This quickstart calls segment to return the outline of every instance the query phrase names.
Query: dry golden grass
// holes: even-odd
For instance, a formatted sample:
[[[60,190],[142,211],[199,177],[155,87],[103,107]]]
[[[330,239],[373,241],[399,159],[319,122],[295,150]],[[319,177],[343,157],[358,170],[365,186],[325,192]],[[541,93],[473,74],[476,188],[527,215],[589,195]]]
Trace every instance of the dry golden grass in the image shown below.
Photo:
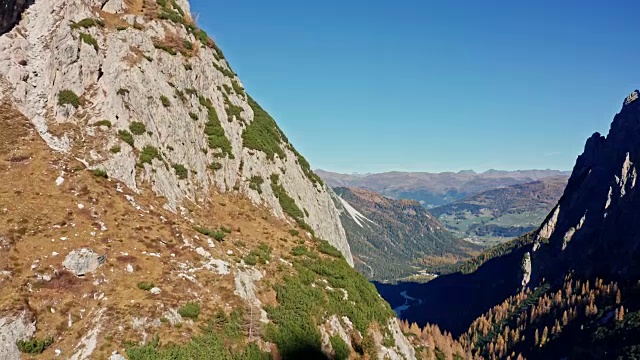
[[[53,336],[57,339],[53,346],[42,354],[42,358],[53,358],[53,349],[61,349],[67,356],[72,353],[81,337],[95,326],[96,314],[103,310],[98,348],[92,357],[105,358],[127,340],[142,341],[141,331],[132,328],[133,318],[160,319],[168,308],[176,309],[187,302],[197,300],[202,304],[201,318],[205,319],[220,308],[228,312],[245,304],[235,293],[234,274],[222,275],[204,270],[196,272],[197,284],[178,277],[179,263],[200,267],[203,258],[184,244],[184,239],[211,252],[214,258],[235,264],[262,241],[272,246],[273,262],[256,266],[265,272],[265,279],[257,284],[257,295],[263,304],[275,304],[275,293],[266,283],[275,283],[283,273],[291,271],[288,266],[279,265],[278,257],[287,257],[291,248],[298,244],[288,231],[292,226],[271,216],[267,209],[258,208],[243,196],[211,192],[211,196],[201,203],[185,204],[193,222],[163,209],[164,201],[147,189],[138,195],[129,191],[117,192],[117,182],[96,177],[71,156],[51,151],[23,116],[10,106],[3,103],[0,107],[0,236],[0,271],[10,271],[11,277],[0,276],[0,313],[12,313],[26,308],[31,310],[37,321],[37,336]],[[108,256],[106,261],[95,273],[79,278],[63,270],[62,263],[68,252],[83,247]],[[158,327],[145,329],[149,336],[160,335],[164,342],[183,342],[198,331],[198,323],[187,323],[179,329],[165,323]],[[234,229],[225,241],[210,249],[205,237],[193,230],[193,223],[214,229],[224,226]],[[139,281],[152,282],[163,290],[159,296],[136,288]],[[124,196],[131,195],[144,211],[138,211]],[[62,173],[65,180],[61,186],[56,186],[55,181]],[[135,269],[132,275],[125,270],[130,263]],[[40,279],[44,274],[53,277],[49,282]],[[149,256],[148,253],[159,253],[160,257]]]

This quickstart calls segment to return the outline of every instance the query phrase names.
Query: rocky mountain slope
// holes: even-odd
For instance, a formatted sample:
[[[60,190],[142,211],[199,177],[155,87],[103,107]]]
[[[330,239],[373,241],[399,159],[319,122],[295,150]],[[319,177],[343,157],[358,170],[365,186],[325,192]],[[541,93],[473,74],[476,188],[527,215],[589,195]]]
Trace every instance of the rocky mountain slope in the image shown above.
[[[484,191],[512,185],[531,182],[553,176],[567,176],[568,172],[552,170],[537,170],[507,171],[489,170],[480,174],[470,171],[435,173],[413,172],[391,172],[375,174],[351,175],[334,173],[321,170],[317,170],[318,175],[324,179],[331,187],[355,187],[368,189],[389,197],[400,199],[409,199],[417,201],[428,208],[449,204],[473,194]]]
[[[578,158],[563,195],[538,230],[484,254],[464,267],[465,272],[439,278],[425,285],[403,284],[410,296],[421,300],[402,316],[420,316],[422,321],[436,322],[458,334],[465,333],[460,340],[480,355],[502,357],[508,354],[522,354],[527,358],[635,358],[640,355],[640,289],[638,285],[640,269],[636,260],[640,253],[640,227],[636,210],[640,201],[639,192],[635,189],[637,173],[635,166],[640,148],[640,103],[637,90],[624,100],[622,109],[614,118],[607,137],[596,133],[587,140],[584,151]],[[424,310],[445,303],[450,314],[447,318]],[[392,294],[391,289],[381,287],[383,293]]]
[[[506,241],[536,229],[561,197],[567,182],[568,176],[547,177],[530,183],[512,185],[497,189],[489,190],[469,196],[453,203],[434,208],[429,210],[451,231],[458,236],[467,238],[472,241],[487,244]]]
[[[56,150],[71,153],[93,169],[100,168],[135,191],[144,183],[149,184],[156,194],[166,198],[165,207],[178,212],[182,200],[200,201],[208,196],[210,188],[244,193],[256,203],[272,208],[277,216],[289,215],[341,250],[350,263],[351,258],[337,212],[323,183],[311,170],[306,160],[295,150],[270,116],[247,94],[221,52],[204,32],[192,25],[187,1],[160,1],[36,1],[22,16],[22,20],[12,31],[0,37],[0,71],[2,92],[10,95],[15,106],[30,119],[50,147]]]
[[[367,280],[351,267],[352,258],[331,192],[295,150],[273,120],[248,94],[213,41],[193,23],[186,0],[35,0],[0,37],[0,284],[0,358],[133,359],[225,359],[370,358],[415,359],[413,344],[402,333],[390,309]],[[19,9],[17,1],[0,1],[1,9]]]
[[[364,189],[354,188],[335,188],[336,195],[335,202],[341,212],[340,218],[345,229],[350,246],[353,252],[357,269],[372,279],[381,280],[394,280],[414,274],[420,271],[433,273],[446,266],[468,257],[481,248],[456,238],[423,207],[418,202],[407,200],[395,200]]]

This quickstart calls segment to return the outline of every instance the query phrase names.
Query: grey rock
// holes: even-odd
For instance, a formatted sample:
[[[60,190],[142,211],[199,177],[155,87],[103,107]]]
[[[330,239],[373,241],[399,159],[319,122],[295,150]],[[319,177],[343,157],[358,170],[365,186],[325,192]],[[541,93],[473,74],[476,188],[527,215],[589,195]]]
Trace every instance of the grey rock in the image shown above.
[[[85,274],[93,272],[100,266],[101,262],[100,263],[101,256],[100,256],[91,250],[86,248],[82,248],[82,249],[71,251],[65,258],[63,262],[63,266],[77,276],[84,276]]]

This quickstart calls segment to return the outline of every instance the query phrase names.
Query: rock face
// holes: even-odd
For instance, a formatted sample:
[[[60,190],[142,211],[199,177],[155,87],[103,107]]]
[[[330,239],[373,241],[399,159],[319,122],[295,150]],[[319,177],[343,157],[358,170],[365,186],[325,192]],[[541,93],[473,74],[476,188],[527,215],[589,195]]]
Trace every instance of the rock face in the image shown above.
[[[3,34],[12,28],[19,19],[22,12],[34,1],[24,0],[0,0],[0,35]]]
[[[246,92],[221,52],[205,33],[192,25],[188,2],[183,0],[159,6],[155,1],[140,9],[124,0],[38,0],[22,14],[22,19],[11,31],[0,37],[0,88],[31,121],[40,135],[52,149],[70,154],[91,168],[104,170],[112,178],[121,181],[136,192],[148,187],[166,200],[165,208],[178,212],[185,201],[200,203],[213,191],[242,193],[255,203],[266,206],[281,218],[289,217],[328,241],[342,252],[349,263],[353,263],[343,228],[326,186],[311,170],[308,163],[292,146],[273,120]],[[3,27],[13,24],[26,1],[0,1],[2,17]]]
[[[609,132],[606,137],[596,133],[587,140],[583,153],[578,158],[563,195],[555,209],[543,224],[533,247],[536,251],[532,255],[532,283],[544,277],[562,273],[570,267],[579,269],[586,276],[628,277],[640,274],[640,268],[636,259],[640,252],[640,216],[636,210],[640,204],[640,195],[636,188],[637,172],[636,165],[640,160],[640,103],[635,90],[625,101],[621,110],[614,118]]]

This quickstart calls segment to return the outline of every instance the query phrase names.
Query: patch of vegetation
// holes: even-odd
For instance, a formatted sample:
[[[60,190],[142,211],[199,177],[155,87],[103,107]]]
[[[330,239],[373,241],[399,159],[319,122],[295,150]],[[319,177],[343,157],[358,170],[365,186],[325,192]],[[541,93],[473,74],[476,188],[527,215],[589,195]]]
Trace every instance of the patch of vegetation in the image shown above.
[[[192,64],[188,63],[185,63],[184,65],[184,69],[188,71],[191,71],[193,68]]]
[[[191,96],[195,95],[196,96],[198,95],[197,90],[194,88],[185,88],[184,91],[187,95]]]
[[[80,33],[80,39],[85,43],[91,46],[96,50],[94,51],[99,51],[99,48],[97,40],[91,35],[87,33]]]
[[[113,127],[112,126],[112,123],[108,120],[101,120],[97,122],[93,124],[93,125],[97,127],[101,126],[105,126],[109,128]]]
[[[104,27],[105,25],[104,21],[102,19],[94,18],[86,18],[76,22],[71,22],[70,27],[71,29],[76,30],[82,28],[88,29],[89,28],[96,26]]]
[[[234,117],[238,120],[243,120],[241,116],[243,109],[242,107],[232,104],[230,100],[227,95],[223,93],[224,99],[225,99],[226,111],[229,123],[230,122],[232,122]]]
[[[228,156],[229,158],[233,158],[231,143],[228,139],[224,130],[221,125],[215,109],[210,100],[203,96],[199,96],[199,100],[200,104],[207,109],[208,115],[204,131],[208,138],[208,146],[212,149],[219,149],[221,152],[220,156]]]
[[[183,318],[197,319],[200,313],[200,303],[196,302],[189,302],[179,309],[178,312]]]
[[[231,234],[232,233],[232,229],[228,227],[224,226],[220,226],[220,230],[228,234]]]
[[[139,165],[141,165],[146,163],[148,164],[152,164],[152,159],[157,159],[161,160],[161,156],[156,148],[150,145],[145,145],[143,148],[141,154],[140,152]]]
[[[289,145],[290,150],[294,153],[303,172],[314,184],[318,184],[323,185],[324,183],[322,179],[316,174],[312,170],[307,160],[291,145]]]
[[[199,119],[197,114],[193,112],[189,112],[189,115],[192,120],[197,121]]]
[[[186,167],[184,165],[180,164],[173,164],[172,166],[176,174],[179,179],[186,179],[188,176],[188,171]]]
[[[142,135],[146,132],[146,128],[144,124],[141,122],[133,121],[129,126],[129,130],[135,135]]]
[[[105,178],[106,179],[108,178],[108,174],[107,174],[106,170],[102,169],[94,169],[93,171],[92,169],[92,174],[97,177]]]
[[[53,344],[55,338],[51,337],[46,337],[48,338],[40,339],[35,338],[28,340],[17,340],[16,344],[18,348],[21,353],[30,354],[34,355],[43,353],[49,346]]]
[[[262,194],[263,190],[262,189],[262,184],[264,183],[264,179],[260,176],[251,176],[250,181],[249,188],[253,190],[259,192],[257,193]]]
[[[326,241],[327,240],[318,239],[318,251],[322,253],[333,257],[340,258],[342,257],[342,253],[337,249]]]
[[[220,332],[226,335],[226,328],[219,331],[213,327],[217,324],[210,321],[208,326],[202,328],[202,334],[192,338],[187,344],[182,345],[170,344],[166,346],[161,346],[159,337],[155,337],[152,341],[144,345],[138,345],[134,343],[129,343],[125,344],[127,357],[131,360],[184,360],[205,359],[228,360],[273,360],[271,353],[261,351],[259,346],[254,343],[244,344],[234,347],[233,349],[229,347],[229,340],[221,336]],[[225,324],[230,328],[234,323],[228,319]]]
[[[335,360],[347,360],[349,357],[351,352],[349,347],[343,339],[340,336],[336,335],[330,337],[330,343],[333,350]]]
[[[215,63],[212,63],[215,69],[219,71],[226,77],[233,79],[235,76],[234,72],[228,69],[221,66],[214,62]]]
[[[217,162],[213,162],[213,163],[209,165],[209,168],[215,171],[221,169],[223,167],[221,163]]]
[[[134,145],[134,139],[132,134],[128,131],[123,129],[124,130],[119,130],[119,132],[118,133],[121,140],[133,147]]]
[[[169,107],[171,106],[171,102],[170,101],[165,95],[161,95],[160,98],[160,100],[163,106],[165,107]]]
[[[271,177],[271,187],[274,194],[279,201],[279,203],[284,212],[291,217],[296,220],[304,220],[304,214],[302,210],[297,206],[294,199],[290,197],[282,185],[279,184],[279,178],[277,174],[273,174]]]
[[[204,227],[196,226],[193,228],[200,233],[207,236],[212,237],[216,240],[220,242],[224,241],[225,238],[227,234],[225,231],[219,230],[212,230]]]
[[[145,282],[139,282],[137,285],[138,288],[142,290],[147,291],[151,290],[155,285],[153,283]]]
[[[355,329],[365,334],[372,324],[386,324],[394,315],[388,304],[378,296],[375,287],[350,267],[344,259],[329,260],[317,256],[313,258],[307,256],[294,260],[294,267],[297,272],[296,276],[285,276],[282,283],[274,286],[278,303],[278,307],[266,306],[265,309],[273,322],[266,327],[266,339],[274,342],[283,358],[288,358],[294,354],[307,353],[311,350],[321,351],[321,335],[317,326],[323,323],[327,317],[333,315],[346,316],[353,322]],[[325,291],[319,286],[310,286],[315,283],[319,284],[321,280],[326,280],[332,288],[347,291],[349,302],[343,299],[343,291]]]
[[[121,150],[121,149],[120,145],[114,145],[114,146],[110,148],[110,152],[116,154],[120,152]]]
[[[245,95],[245,91],[243,87],[242,88],[238,82],[239,81],[233,80],[231,82],[235,93],[240,96],[244,96]]]
[[[193,43],[191,43],[191,42],[187,40],[183,40],[183,47],[188,50],[193,50]]]
[[[251,250],[249,254],[244,258],[245,263],[249,265],[255,265],[258,263],[263,264],[267,264],[271,259],[271,254],[272,248],[265,243],[261,243],[257,249]]]
[[[265,153],[268,159],[273,160],[276,153],[282,160],[287,156],[281,146],[282,141],[287,141],[285,136],[278,127],[274,119],[265,111],[249,96],[248,101],[254,113],[254,119],[246,128],[242,135],[243,141],[243,146],[247,148],[261,151]]]
[[[177,51],[171,46],[159,43],[154,43],[154,47],[157,49],[164,51],[170,54],[171,55],[177,55]]]
[[[74,108],[78,108],[80,105],[80,100],[78,96],[71,90],[66,89],[68,90],[61,90],[58,94],[58,105],[61,106],[68,104],[74,107]]]
[[[116,94],[121,96],[126,95],[128,95],[130,91],[128,89],[124,88],[120,88],[116,93]]]
[[[296,229],[290,229],[289,231],[290,235],[294,236],[298,236],[299,235],[299,231]]]

